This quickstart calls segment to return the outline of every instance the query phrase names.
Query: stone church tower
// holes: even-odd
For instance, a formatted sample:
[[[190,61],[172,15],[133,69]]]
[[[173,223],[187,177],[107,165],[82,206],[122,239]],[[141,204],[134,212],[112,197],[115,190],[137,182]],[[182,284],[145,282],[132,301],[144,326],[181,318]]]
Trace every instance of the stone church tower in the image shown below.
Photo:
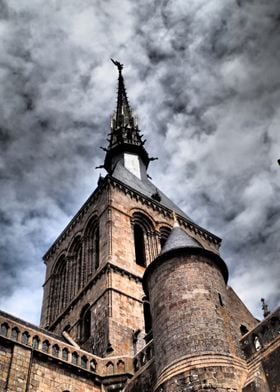
[[[271,315],[267,313],[264,321],[258,323],[228,284],[228,269],[219,252],[221,241],[218,237],[196,224],[150,181],[147,171],[151,159],[145,148],[145,144],[128,101],[120,62],[112,62],[119,68],[117,106],[112,119],[104,163],[107,176],[99,178],[98,186],[44,256],[46,275],[40,328],[0,311],[0,390],[12,392],[38,391],[79,392],[260,392],[280,391],[280,308]]]

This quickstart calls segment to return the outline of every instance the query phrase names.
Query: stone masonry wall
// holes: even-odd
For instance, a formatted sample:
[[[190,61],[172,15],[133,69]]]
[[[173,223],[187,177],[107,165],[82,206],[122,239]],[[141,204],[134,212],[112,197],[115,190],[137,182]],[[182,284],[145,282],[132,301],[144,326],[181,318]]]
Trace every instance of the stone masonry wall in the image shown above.
[[[100,356],[127,355],[135,354],[135,343],[132,338],[134,331],[142,331],[138,336],[137,349],[141,349],[145,343],[143,337],[145,333],[144,329],[143,300],[144,294],[141,282],[145,268],[136,264],[132,218],[134,213],[140,213],[148,217],[151,223],[151,230],[145,238],[147,265],[160,253],[160,230],[162,226],[172,227],[173,221],[172,212],[153,203],[111,180],[106,181],[93,194],[70,223],[45,256],[45,261],[47,265],[46,282],[44,290],[41,325],[45,326],[49,325],[52,307],[57,306],[50,301],[50,291],[53,268],[56,262],[63,253],[68,258],[67,263],[72,262],[69,250],[75,237],[80,236],[84,247],[86,243],[85,229],[92,216],[96,215],[99,219],[100,245],[100,266],[76,295],[55,320],[51,320],[50,330],[59,335],[67,326],[71,337],[79,344],[80,340],[80,319],[81,311],[86,304],[91,304],[91,336],[87,342],[81,342],[83,348]],[[218,253],[218,242],[211,239],[211,235],[203,232],[193,225],[181,219],[181,223],[186,231],[206,248]],[[83,260],[87,263],[87,252],[83,249]],[[111,265],[118,267],[119,271],[112,270]]]
[[[54,363],[41,361],[43,360],[35,357],[33,360],[31,370],[29,392],[36,392],[62,392],[68,390],[72,392],[101,392],[101,385],[90,378],[80,373],[75,373],[68,368]]]
[[[122,389],[134,372],[133,367],[132,357],[122,356],[112,356],[108,358],[102,358],[77,348],[69,344],[63,339],[32,325],[0,311],[0,391],[15,392],[62,392],[66,391],[75,392],[102,392]]]
[[[163,262],[151,275],[148,283],[153,323],[153,332],[155,348],[156,362],[158,374],[169,364],[185,355],[204,352],[223,353],[230,353],[226,338],[223,320],[219,313],[220,304],[219,293],[223,299],[226,294],[226,287],[222,275],[215,265],[202,256],[194,255],[182,255]]]
[[[244,361],[236,356],[235,346],[228,328],[228,322],[230,309],[226,309],[227,301],[227,289],[221,272],[210,258],[197,254],[190,254],[186,251],[172,255],[157,264],[147,277],[148,287],[153,323],[153,332],[155,352],[155,360],[158,380],[156,391],[184,391],[175,382],[180,374],[183,378],[183,383],[188,383],[194,392],[204,389],[211,391],[216,389],[222,392],[229,390],[240,391],[246,377],[246,366]],[[197,386],[190,380],[191,376],[196,372]],[[198,368],[203,370],[198,372]]]
[[[0,342],[0,391],[4,391],[7,385],[7,383],[9,372],[12,354],[12,350],[10,346],[10,345],[3,343],[5,342]]]

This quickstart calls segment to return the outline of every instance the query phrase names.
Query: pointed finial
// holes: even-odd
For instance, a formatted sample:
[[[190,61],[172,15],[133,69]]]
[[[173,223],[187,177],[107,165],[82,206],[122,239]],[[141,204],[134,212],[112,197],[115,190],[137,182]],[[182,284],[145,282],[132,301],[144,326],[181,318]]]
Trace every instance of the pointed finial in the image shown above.
[[[268,306],[266,303],[264,298],[261,298],[262,305],[263,315],[265,317],[267,317],[270,313]]]
[[[119,71],[120,74],[123,68],[123,64],[122,64],[119,62],[111,58],[111,60],[116,67],[117,65],[117,67]]]
[[[173,221],[174,219],[173,227],[179,227],[179,225],[175,211],[173,211]]]

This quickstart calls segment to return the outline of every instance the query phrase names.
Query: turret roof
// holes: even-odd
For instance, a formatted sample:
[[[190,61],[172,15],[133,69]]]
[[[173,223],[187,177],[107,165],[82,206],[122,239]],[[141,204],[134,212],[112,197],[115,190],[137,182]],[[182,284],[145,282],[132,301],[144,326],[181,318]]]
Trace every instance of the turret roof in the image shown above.
[[[172,250],[183,248],[202,248],[200,244],[186,233],[183,229],[178,226],[174,226],[169,236],[168,237],[166,242],[162,249],[160,255],[164,254]]]

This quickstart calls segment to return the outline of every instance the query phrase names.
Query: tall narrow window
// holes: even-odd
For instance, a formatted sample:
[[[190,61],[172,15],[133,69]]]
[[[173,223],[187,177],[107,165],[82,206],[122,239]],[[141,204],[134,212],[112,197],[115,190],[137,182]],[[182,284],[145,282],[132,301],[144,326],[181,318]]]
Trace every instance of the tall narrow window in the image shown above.
[[[81,342],[83,342],[87,340],[91,335],[91,312],[90,305],[88,304],[83,307],[83,308],[80,315],[80,338]]]
[[[134,228],[134,237],[135,255],[135,259],[137,264],[144,267],[146,264],[145,245],[144,232],[141,226],[135,223]]]
[[[58,260],[55,265],[54,270],[52,275],[50,303],[51,307],[51,321],[64,309],[67,304],[68,300],[68,283],[66,267],[66,259],[63,254]]]
[[[98,221],[95,215],[90,221],[87,227],[86,232],[87,249],[86,254],[86,264],[85,268],[86,272],[86,280],[88,280],[92,275],[99,267],[100,261],[100,238]]]
[[[135,212],[132,217],[132,230],[134,243],[135,257],[135,262],[139,265],[144,267],[152,261],[158,254],[158,248],[157,235],[155,231],[155,227],[151,219],[147,215],[140,212]]]
[[[78,292],[82,285],[82,246],[81,242],[78,242],[74,250],[74,258],[76,265],[76,272],[77,286],[77,290]]]
[[[241,325],[240,327],[240,331],[242,336],[246,334],[248,332],[248,328],[244,325]]]
[[[81,237],[77,236],[73,241],[70,247],[69,252],[70,265],[69,268],[69,296],[71,300],[81,288],[83,284],[83,277],[84,273],[83,268],[83,247]]]
[[[97,270],[99,266],[99,227],[96,227],[96,229],[94,233],[94,237],[95,253],[94,257],[95,261],[95,270]]]
[[[150,305],[148,301],[146,299],[143,304],[144,308],[144,314],[145,330],[146,334],[150,332],[152,328],[152,321],[150,309]]]

